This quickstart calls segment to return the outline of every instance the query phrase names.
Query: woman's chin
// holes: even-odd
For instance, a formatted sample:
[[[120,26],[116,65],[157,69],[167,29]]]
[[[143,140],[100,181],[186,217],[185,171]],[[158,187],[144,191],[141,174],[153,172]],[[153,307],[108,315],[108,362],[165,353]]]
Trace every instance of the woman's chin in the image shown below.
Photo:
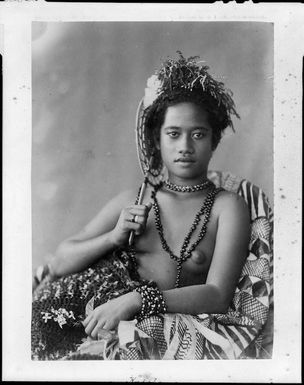
[[[174,183],[180,184],[184,181],[187,184],[198,184],[203,182],[206,178],[206,174],[203,172],[199,173],[179,172],[180,173],[170,174],[169,175],[169,180]]]

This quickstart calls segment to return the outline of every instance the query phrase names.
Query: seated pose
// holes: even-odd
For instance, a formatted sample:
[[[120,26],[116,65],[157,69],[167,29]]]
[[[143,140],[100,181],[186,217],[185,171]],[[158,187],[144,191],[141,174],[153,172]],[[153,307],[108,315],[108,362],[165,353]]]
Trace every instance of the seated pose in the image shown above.
[[[260,327],[255,319],[240,313],[233,301],[244,264],[247,258],[251,232],[249,207],[241,195],[218,187],[208,178],[208,165],[226,127],[233,127],[231,116],[237,116],[231,94],[222,84],[211,77],[206,66],[200,66],[195,57],[187,59],[179,52],[178,60],[168,59],[149,81],[145,96],[140,106],[137,132],[140,157],[146,180],[139,193],[137,186],[116,196],[78,233],[63,241],[59,246],[49,266],[49,277],[34,291],[32,329],[32,359],[126,359],[241,358]],[[119,330],[122,325],[134,328],[134,339],[123,344]],[[240,339],[233,345],[234,337],[222,328],[233,324],[242,326]],[[186,341],[190,348],[183,351]]]

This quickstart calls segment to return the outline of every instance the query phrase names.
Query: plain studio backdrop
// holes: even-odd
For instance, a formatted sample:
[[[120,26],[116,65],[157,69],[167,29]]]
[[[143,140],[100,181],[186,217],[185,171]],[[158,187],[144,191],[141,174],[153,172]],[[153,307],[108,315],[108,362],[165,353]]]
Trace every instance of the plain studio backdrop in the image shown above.
[[[78,231],[97,213],[108,200],[121,191],[141,184],[142,176],[137,158],[135,140],[135,118],[138,104],[143,95],[147,80],[167,57],[177,57],[176,51],[180,50],[187,57],[197,55],[210,67],[210,73],[232,90],[236,107],[241,119],[234,119],[235,133],[228,129],[211,160],[210,169],[228,171],[249,180],[263,189],[273,205],[273,27],[272,23],[250,22],[55,22],[51,23],[33,22],[32,27],[32,207],[33,267],[46,262],[60,241]]]

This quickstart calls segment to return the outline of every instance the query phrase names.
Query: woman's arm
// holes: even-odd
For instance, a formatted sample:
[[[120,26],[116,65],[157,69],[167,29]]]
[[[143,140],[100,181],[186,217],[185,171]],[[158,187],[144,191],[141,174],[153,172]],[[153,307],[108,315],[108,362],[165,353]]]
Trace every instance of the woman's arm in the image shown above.
[[[133,204],[136,194],[134,191],[127,191],[112,199],[80,232],[72,236],[60,243],[56,251],[54,259],[49,264],[51,274],[56,277],[79,272],[93,263],[98,259],[119,247],[123,246],[127,241],[130,231],[134,230],[136,234],[141,233],[144,229],[146,219],[149,207],[142,205],[136,206]],[[135,223],[131,220],[135,214],[142,218],[141,223]]]
[[[218,213],[218,226],[215,249],[205,285],[197,285],[170,290],[163,292],[169,312],[178,312],[191,314],[210,313],[222,313],[226,312],[234,294],[240,275],[243,266],[248,254],[248,246],[250,238],[250,221],[248,207],[243,198],[233,193],[225,193],[218,197],[217,207],[215,209]]]
[[[247,257],[250,234],[250,221],[248,208],[243,199],[235,194],[226,193],[219,197],[216,210],[218,211],[218,229],[216,237],[216,244],[211,264],[207,278],[206,284],[183,287],[164,291],[163,294],[166,304],[168,313],[181,313],[194,315],[204,313],[225,313],[233,297],[235,290],[242,268]],[[141,296],[136,292],[131,292],[97,307],[84,322],[86,333],[95,338],[100,328],[111,330],[116,328],[120,320],[128,320],[133,319],[140,310],[141,306]]]

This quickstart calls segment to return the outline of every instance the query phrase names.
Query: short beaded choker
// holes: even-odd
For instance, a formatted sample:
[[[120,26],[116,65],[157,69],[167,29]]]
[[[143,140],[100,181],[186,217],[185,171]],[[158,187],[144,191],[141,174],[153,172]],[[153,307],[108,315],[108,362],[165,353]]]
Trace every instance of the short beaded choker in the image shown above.
[[[206,180],[206,181],[200,184],[195,185],[191,186],[183,186],[174,184],[168,180],[164,182],[164,186],[169,190],[177,192],[188,193],[200,191],[205,189],[209,187],[214,184],[209,180]]]
[[[210,218],[211,210],[213,206],[215,198],[218,192],[223,190],[220,188],[216,188],[212,182],[213,188],[208,194],[204,201],[203,205],[196,215],[193,223],[188,233],[185,238],[182,246],[180,251],[180,255],[176,256],[172,251],[166,241],[164,235],[163,227],[161,222],[160,211],[158,201],[156,197],[157,189],[152,192],[153,206],[154,211],[155,215],[155,223],[160,237],[161,243],[163,250],[167,252],[173,260],[177,262],[177,274],[175,284],[175,288],[179,287],[182,265],[186,260],[190,258],[192,253],[204,237],[206,233],[207,229],[207,225]],[[200,222],[202,215],[204,215],[204,218],[202,226],[198,236],[197,240],[189,246],[190,240],[192,235],[198,226]]]

